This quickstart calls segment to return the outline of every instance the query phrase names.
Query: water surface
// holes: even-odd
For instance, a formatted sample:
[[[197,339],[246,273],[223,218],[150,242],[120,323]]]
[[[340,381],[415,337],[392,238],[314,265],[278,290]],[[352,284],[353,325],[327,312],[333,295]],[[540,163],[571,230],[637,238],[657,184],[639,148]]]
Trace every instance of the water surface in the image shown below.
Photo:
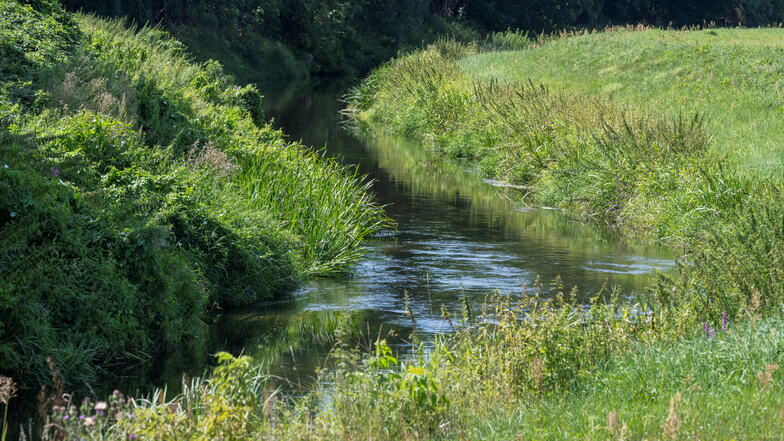
[[[388,335],[391,330],[398,343],[410,340],[412,332],[422,339],[452,331],[452,322],[441,315],[443,311],[458,318],[466,304],[478,310],[494,292],[518,297],[539,278],[546,283],[558,276],[567,288],[577,286],[584,299],[611,288],[631,297],[646,288],[654,271],[672,268],[672,254],[664,249],[635,243],[599,226],[582,223],[562,211],[525,206],[521,190],[500,188],[480,178],[467,163],[445,161],[422,147],[400,139],[357,135],[355,130],[348,130],[338,111],[344,106],[334,90],[268,94],[267,116],[292,139],[325,152],[374,180],[372,189],[398,227],[369,241],[364,259],[359,262],[350,277],[318,280],[307,284],[288,299],[228,313],[213,327],[213,340],[219,348],[247,352],[269,363],[274,373],[298,381],[311,377],[316,366],[322,365],[333,340],[317,336],[336,330],[344,335]]]

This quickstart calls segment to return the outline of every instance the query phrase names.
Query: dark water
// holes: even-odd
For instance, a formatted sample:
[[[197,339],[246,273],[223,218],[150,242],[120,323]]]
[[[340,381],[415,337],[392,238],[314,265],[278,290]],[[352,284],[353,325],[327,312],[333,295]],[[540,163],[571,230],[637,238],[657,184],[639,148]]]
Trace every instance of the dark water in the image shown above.
[[[269,364],[272,372],[295,381],[307,381],[316,366],[322,365],[333,340],[319,335],[336,330],[343,335],[386,335],[391,330],[398,336],[397,343],[405,342],[414,330],[421,339],[451,331],[450,320],[441,317],[442,309],[457,317],[467,303],[478,310],[492,292],[519,296],[525,285],[531,286],[538,277],[545,283],[559,275],[566,287],[577,286],[585,299],[606,288],[631,296],[645,289],[654,271],[672,268],[672,254],[666,250],[634,243],[597,226],[580,223],[558,210],[524,207],[519,190],[503,189],[485,182],[463,163],[445,163],[419,146],[397,139],[359,136],[344,127],[339,93],[329,91],[275,93],[267,96],[267,115],[290,137],[353,166],[374,180],[373,189],[380,203],[386,205],[388,215],[397,222],[397,230],[370,240],[365,257],[350,277],[336,280],[316,280],[299,290],[289,300],[228,313],[212,329],[217,345],[236,352],[242,350]]]

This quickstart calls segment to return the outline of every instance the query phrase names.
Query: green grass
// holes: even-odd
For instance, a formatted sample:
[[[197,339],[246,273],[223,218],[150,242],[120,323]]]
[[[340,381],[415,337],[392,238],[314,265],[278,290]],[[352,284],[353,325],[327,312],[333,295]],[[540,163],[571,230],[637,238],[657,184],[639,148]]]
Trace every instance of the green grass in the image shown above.
[[[700,113],[706,118],[708,131],[712,138],[711,148],[748,176],[779,180],[784,170],[784,154],[779,141],[784,130],[781,79],[784,72],[784,28],[767,29],[713,29],[686,31],[660,30],[621,30],[547,40],[533,48],[521,51],[484,53],[462,59],[459,63],[463,72],[477,80],[495,79],[507,82],[532,80],[555,89],[611,97],[622,103],[643,108],[658,115],[667,115]]]
[[[194,63],[183,44],[156,28],[128,28],[124,23],[64,12],[56,1],[22,2],[1,0],[0,13],[0,205],[0,373],[13,376],[26,389],[48,382],[47,358],[52,357],[70,384],[83,384],[99,373],[175,352],[187,354],[192,366],[204,357],[205,320],[221,308],[255,303],[290,291],[306,278],[344,274],[361,254],[361,241],[386,223],[386,218],[367,192],[367,183],[354,172],[299,144],[286,141],[283,134],[264,123],[260,95],[254,87],[236,87],[217,62]]]
[[[413,138],[450,157],[475,161],[483,174],[533,188],[533,200],[540,204],[566,206],[594,220],[625,226],[625,230],[677,245],[689,245],[691,233],[702,229],[707,216],[714,225],[733,218],[745,203],[779,184],[782,154],[776,140],[784,130],[779,117],[780,48],[775,42],[784,35],[780,29],[680,31],[622,29],[539,38],[522,50],[503,51],[503,38],[489,39],[482,45],[463,45],[445,40],[429,50],[402,57],[378,69],[350,96],[353,115],[371,128]],[[525,47],[523,35],[512,39],[517,47]]]
[[[500,306],[493,310],[496,323],[471,322],[454,336],[438,341],[429,349],[418,348],[401,360],[395,357],[383,341],[376,342],[375,353],[362,357],[347,344],[338,344],[332,352],[333,368],[322,372],[322,388],[296,397],[285,397],[270,390],[270,379],[246,357],[236,359],[221,353],[219,366],[210,378],[186,383],[182,395],[164,398],[160,391],[148,399],[120,402],[113,396],[110,414],[96,417],[96,425],[87,427],[77,419],[78,414],[96,415],[92,405],[73,410],[64,426],[69,436],[100,440],[127,439],[131,434],[145,440],[256,439],[329,440],[440,440],[455,439],[490,440],[525,439],[560,440],[576,439],[599,440],[769,440],[778,439],[784,416],[784,376],[780,366],[784,359],[784,317],[781,310],[771,311],[766,319],[752,315],[726,325],[716,324],[715,336],[695,328],[675,338],[667,338],[650,316],[634,315],[634,308],[594,304],[589,310],[571,303],[499,300]],[[48,436],[52,437],[64,411],[56,407],[50,413]],[[519,320],[520,312],[527,311],[528,320]]]
[[[446,41],[428,50],[401,57],[378,69],[349,95],[349,112],[369,129],[411,137],[447,157],[473,161],[484,175],[525,186],[529,202],[562,206],[591,219],[622,227],[619,231],[665,242],[676,247],[683,257],[680,266],[653,289],[658,302],[686,310],[687,321],[705,321],[726,311],[732,317],[752,303],[767,310],[783,303],[779,257],[783,245],[781,199],[778,179],[744,169],[733,149],[755,149],[754,140],[762,136],[746,123],[750,115],[729,106],[718,123],[714,102],[738,100],[736,108],[766,107],[773,98],[761,87],[725,88],[718,71],[735,82],[762,85],[775,82],[775,46],[739,46],[735,41],[748,33],[755,42],[763,35],[780,33],[778,29],[760,30],[671,31],[627,29],[539,38],[523,51],[495,52],[477,53],[479,46]],[[714,50],[747,54],[746,63],[724,61],[727,57],[704,57],[684,40],[693,42],[724,35]],[[730,148],[720,143],[721,137],[737,131],[748,144]],[[657,80],[657,76],[689,71],[693,82]],[[530,60],[530,69],[494,61]],[[718,91],[708,99],[698,92],[709,85]],[[595,83],[623,85],[613,94]],[[753,113],[770,124],[779,124],[770,114]],[[767,132],[766,142],[773,143],[782,130]],[[589,67],[608,69],[604,77]],[[615,69],[612,60],[629,64]]]

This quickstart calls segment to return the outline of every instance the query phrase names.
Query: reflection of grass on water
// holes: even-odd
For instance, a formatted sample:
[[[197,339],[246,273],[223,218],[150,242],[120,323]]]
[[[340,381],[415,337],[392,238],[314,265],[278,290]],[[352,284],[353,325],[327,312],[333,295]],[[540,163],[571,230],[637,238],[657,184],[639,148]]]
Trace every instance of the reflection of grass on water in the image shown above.
[[[429,195],[452,201],[468,200],[473,223],[492,222],[511,232],[543,240],[557,240],[560,247],[572,243],[575,250],[589,250],[606,246],[607,242],[618,241],[618,236],[614,232],[595,223],[582,223],[567,213],[548,210],[527,210],[523,217],[517,208],[529,202],[534,202],[525,191],[513,188],[492,186],[476,176],[480,172],[470,169],[477,164],[461,160],[448,160],[436,153],[404,139],[373,134],[368,136],[367,144],[374,152],[381,168],[391,173],[394,180],[410,188],[409,193],[416,195]],[[623,244],[631,248],[636,244],[628,238]],[[487,214],[492,214],[492,220],[488,220]]]
[[[245,347],[257,363],[267,368],[270,373],[284,377],[292,370],[298,370],[307,375],[315,376],[315,368],[323,366],[333,345],[339,342],[356,345],[365,334],[367,319],[363,312],[349,311],[304,311],[289,315],[280,316],[276,315],[263,318],[263,324],[255,322],[256,326],[261,325],[267,332]]]

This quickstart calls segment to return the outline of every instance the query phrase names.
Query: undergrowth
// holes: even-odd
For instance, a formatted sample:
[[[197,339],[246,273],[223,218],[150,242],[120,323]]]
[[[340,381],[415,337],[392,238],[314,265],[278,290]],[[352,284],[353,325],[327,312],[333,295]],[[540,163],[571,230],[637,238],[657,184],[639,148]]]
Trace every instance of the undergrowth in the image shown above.
[[[549,290],[538,284],[528,289],[522,299],[498,295],[487,302],[496,306],[475,317],[465,311],[463,319],[453,319],[459,329],[455,335],[436,340],[432,345],[415,346],[412,352],[399,358],[382,339],[375,342],[372,353],[364,355],[348,343],[338,342],[330,356],[333,367],[321,371],[318,389],[292,397],[275,390],[272,378],[248,357],[235,358],[227,354],[218,354],[219,367],[206,379],[184,380],[183,393],[169,397],[161,390],[144,399],[129,399],[116,392],[105,402],[83,401],[81,407],[71,396],[55,391],[47,402],[43,439],[149,440],[252,439],[350,440],[525,439],[580,439],[603,440],[634,439],[776,439],[782,420],[782,313],[781,309],[765,309],[765,319],[752,306],[744,310],[744,319],[720,316],[714,327],[701,326],[679,329],[675,317],[686,313],[655,303],[595,302],[585,305],[575,304],[576,293],[562,291],[556,280]]]

